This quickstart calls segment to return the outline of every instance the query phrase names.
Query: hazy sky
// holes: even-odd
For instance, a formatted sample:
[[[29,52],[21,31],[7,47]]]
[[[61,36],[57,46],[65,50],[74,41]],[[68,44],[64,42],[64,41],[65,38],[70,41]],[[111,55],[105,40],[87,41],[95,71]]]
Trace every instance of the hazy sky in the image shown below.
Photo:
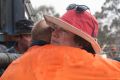
[[[61,16],[66,10],[66,8],[69,4],[74,3],[80,4],[83,5],[87,5],[90,9],[91,13],[93,14],[97,11],[101,11],[101,7],[105,1],[106,0],[31,0],[31,2],[34,8],[36,8],[40,6],[40,5],[53,6],[54,7],[56,12],[58,12]]]

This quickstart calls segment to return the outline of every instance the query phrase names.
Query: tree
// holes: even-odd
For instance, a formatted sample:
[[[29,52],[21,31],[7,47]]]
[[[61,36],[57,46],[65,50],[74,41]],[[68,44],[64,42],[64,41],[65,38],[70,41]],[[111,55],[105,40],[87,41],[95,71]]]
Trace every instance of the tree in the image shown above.
[[[98,39],[100,42],[101,46],[107,45],[108,46],[112,45],[110,44],[115,44],[120,47],[120,0],[106,0],[102,7],[102,11],[100,12],[96,12],[95,15],[98,20],[100,26],[99,27],[99,35]]]
[[[40,20],[43,16],[42,17],[43,14],[52,15],[58,17],[59,17],[59,14],[55,12],[55,11],[54,7],[50,6],[49,7],[44,5],[41,6],[36,9],[35,8],[35,12],[39,17]]]

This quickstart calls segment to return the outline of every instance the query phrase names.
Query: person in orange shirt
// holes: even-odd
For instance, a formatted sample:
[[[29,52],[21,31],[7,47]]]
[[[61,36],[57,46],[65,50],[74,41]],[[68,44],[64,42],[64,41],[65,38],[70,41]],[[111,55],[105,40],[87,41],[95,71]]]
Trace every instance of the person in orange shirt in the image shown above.
[[[66,9],[68,10],[60,19],[50,16],[45,15],[44,17],[46,22],[48,23],[46,24],[50,26],[55,29],[52,33],[51,42],[51,44],[47,44],[42,46],[38,45],[34,45],[21,57],[16,60],[12,63],[1,77],[2,80],[120,80],[120,63],[116,61],[102,58],[99,54],[100,54],[101,50],[98,44],[94,38],[92,38],[97,36],[98,28],[98,24],[94,16],[93,16],[87,11],[88,7],[83,5],[79,5],[73,4]],[[34,33],[35,31],[34,30],[39,30],[37,29],[33,29]],[[40,27],[43,26],[42,24]]]

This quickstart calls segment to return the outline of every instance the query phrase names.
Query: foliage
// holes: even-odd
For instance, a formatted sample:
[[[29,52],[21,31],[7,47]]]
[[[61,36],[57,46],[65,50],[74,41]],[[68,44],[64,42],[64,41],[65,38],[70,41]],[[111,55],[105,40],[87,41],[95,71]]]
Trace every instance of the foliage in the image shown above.
[[[119,8],[120,4],[120,0],[106,0],[102,7],[102,11],[100,12],[96,12],[95,15],[98,20],[99,24],[99,34],[98,39],[101,45],[102,46],[106,45],[109,46],[113,44],[115,44],[119,46],[120,44],[120,6]]]
[[[59,17],[59,14],[57,13],[56,12],[54,8],[55,7],[49,6],[41,5],[43,6],[39,6],[39,7],[35,9],[35,13],[41,18],[43,14],[48,15],[52,15],[58,17]]]

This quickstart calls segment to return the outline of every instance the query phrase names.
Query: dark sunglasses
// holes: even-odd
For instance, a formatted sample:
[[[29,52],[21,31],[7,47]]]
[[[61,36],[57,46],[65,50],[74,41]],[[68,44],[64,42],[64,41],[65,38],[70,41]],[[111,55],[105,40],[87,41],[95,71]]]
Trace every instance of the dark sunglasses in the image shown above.
[[[74,10],[79,13],[85,11],[89,9],[90,8],[85,5],[79,5],[75,4],[71,4],[67,7],[67,11],[68,10],[76,9]]]

